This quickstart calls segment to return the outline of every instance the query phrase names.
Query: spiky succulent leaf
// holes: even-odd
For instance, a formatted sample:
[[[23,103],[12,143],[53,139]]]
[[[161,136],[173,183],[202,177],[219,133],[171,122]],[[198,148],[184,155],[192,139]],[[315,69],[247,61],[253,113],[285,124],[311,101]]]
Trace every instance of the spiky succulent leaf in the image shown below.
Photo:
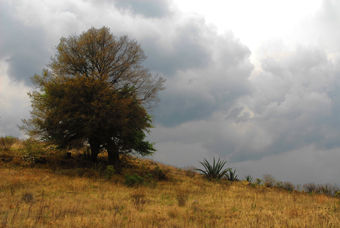
[[[209,179],[220,179],[227,175],[229,168],[224,168],[225,164],[226,166],[227,161],[224,161],[219,159],[216,161],[214,157],[211,165],[207,159],[205,159],[201,162],[200,163],[203,167],[203,169],[195,169],[200,172]]]

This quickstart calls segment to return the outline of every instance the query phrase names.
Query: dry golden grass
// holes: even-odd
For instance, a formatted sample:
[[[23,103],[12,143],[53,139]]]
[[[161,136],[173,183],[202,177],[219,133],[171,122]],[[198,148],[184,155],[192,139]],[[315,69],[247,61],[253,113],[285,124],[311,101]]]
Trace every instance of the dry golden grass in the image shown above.
[[[95,171],[86,170],[81,172],[68,169],[50,169],[46,167],[40,167],[31,168],[0,163],[0,227],[166,227],[340,227],[340,200],[323,195],[289,192],[283,190],[259,186],[253,187],[244,182],[210,182],[200,176],[176,168],[155,163],[151,161],[130,158],[131,168],[125,168],[124,173],[137,173],[144,175],[157,165],[163,170],[167,172],[168,180],[136,187],[127,187],[124,183],[124,175],[115,175],[109,180],[102,177]]]

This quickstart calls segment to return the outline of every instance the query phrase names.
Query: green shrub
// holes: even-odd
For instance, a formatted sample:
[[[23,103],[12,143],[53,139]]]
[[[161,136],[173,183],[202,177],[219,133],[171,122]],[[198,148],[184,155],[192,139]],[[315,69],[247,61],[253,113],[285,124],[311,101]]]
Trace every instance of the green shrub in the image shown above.
[[[291,182],[284,182],[278,181],[280,182],[276,182],[275,187],[283,189],[288,191],[292,191],[296,188],[295,187]]]
[[[32,163],[30,164],[38,163],[43,160],[45,159],[41,157],[47,153],[43,144],[33,139],[28,139],[23,142],[23,147],[22,152],[23,154],[22,159],[27,162]]]
[[[136,174],[131,174],[133,175],[125,175],[125,184],[130,187],[141,185],[144,183],[144,178]]]
[[[0,137],[0,150],[7,151],[9,151],[12,145],[18,141],[18,139],[14,137],[10,136],[6,136],[4,137]]]
[[[303,187],[304,191],[308,193],[315,193],[317,188],[317,186],[313,183],[307,183],[309,184],[304,184]]]
[[[307,183],[309,184],[304,184],[303,187],[304,191],[308,193],[314,193],[330,195],[331,196],[335,196],[339,190],[339,188],[335,185],[325,184],[321,184],[317,185],[313,183]]]
[[[104,173],[105,178],[110,179],[111,179],[114,174],[116,173],[113,165],[108,165],[105,170]]]
[[[340,198],[340,190],[335,193],[335,197],[336,197]]]
[[[335,196],[336,192],[339,190],[337,186],[336,185],[326,184],[321,184],[323,185],[318,185],[316,191],[317,193],[321,194],[325,194],[331,196]]]
[[[230,168],[226,168],[226,170],[224,167],[227,162],[228,161],[225,161],[218,159],[216,163],[215,158],[213,158],[213,162],[211,165],[206,158],[205,160],[204,158],[203,162],[200,162],[202,165],[204,169],[195,169],[200,172],[206,177],[209,179],[220,179],[222,178],[228,173],[229,169]]]
[[[253,177],[249,175],[248,174],[245,178],[246,181],[250,183],[253,183]]]
[[[275,183],[275,187],[279,188],[283,188],[283,182],[282,181],[278,181]]]
[[[268,174],[267,174],[263,176],[264,184],[266,187],[271,187],[275,186],[276,182],[276,181],[272,175]]]
[[[257,185],[261,185],[263,181],[261,180],[263,179],[257,178],[256,179],[255,184]]]

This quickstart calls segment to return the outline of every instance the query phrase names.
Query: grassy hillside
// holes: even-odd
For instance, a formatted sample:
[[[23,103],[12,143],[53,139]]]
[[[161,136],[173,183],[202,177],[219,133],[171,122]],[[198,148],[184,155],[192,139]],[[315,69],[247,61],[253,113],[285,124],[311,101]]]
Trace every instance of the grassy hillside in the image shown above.
[[[149,160],[125,157],[125,166],[121,175],[115,174],[111,168],[106,166],[104,161],[100,161],[95,167],[81,160],[80,155],[73,153],[71,159],[67,159],[56,152],[33,163],[20,149],[21,145],[14,145],[10,151],[0,151],[0,227],[340,227],[340,199],[320,194],[309,194],[294,191],[290,192],[277,188],[269,188],[262,185],[252,185],[245,181],[232,182],[224,181],[209,181],[200,175],[189,170],[184,170],[169,166],[162,165]]]

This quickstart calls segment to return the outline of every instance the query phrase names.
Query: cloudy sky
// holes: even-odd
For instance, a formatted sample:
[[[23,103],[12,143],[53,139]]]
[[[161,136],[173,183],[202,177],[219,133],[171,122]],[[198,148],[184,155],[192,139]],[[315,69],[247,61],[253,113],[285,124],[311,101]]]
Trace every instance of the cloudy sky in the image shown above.
[[[41,72],[54,53],[60,37],[78,34],[92,27],[108,26],[116,36],[127,35],[140,43],[148,58],[144,64],[152,72],[163,75],[167,79],[166,88],[160,95],[160,102],[153,112],[155,128],[151,132],[150,138],[156,145],[157,151],[152,159],[181,167],[195,166],[204,158],[220,157],[229,161],[229,165],[237,169],[241,177],[248,174],[258,177],[270,173],[277,179],[301,184],[310,182],[340,184],[340,35],[340,0],[279,0],[199,1],[191,0],[62,0],[58,1],[18,0],[14,1],[0,0],[0,135],[23,136],[17,127],[21,119],[29,117],[30,103],[26,93],[31,89],[30,77]]]

